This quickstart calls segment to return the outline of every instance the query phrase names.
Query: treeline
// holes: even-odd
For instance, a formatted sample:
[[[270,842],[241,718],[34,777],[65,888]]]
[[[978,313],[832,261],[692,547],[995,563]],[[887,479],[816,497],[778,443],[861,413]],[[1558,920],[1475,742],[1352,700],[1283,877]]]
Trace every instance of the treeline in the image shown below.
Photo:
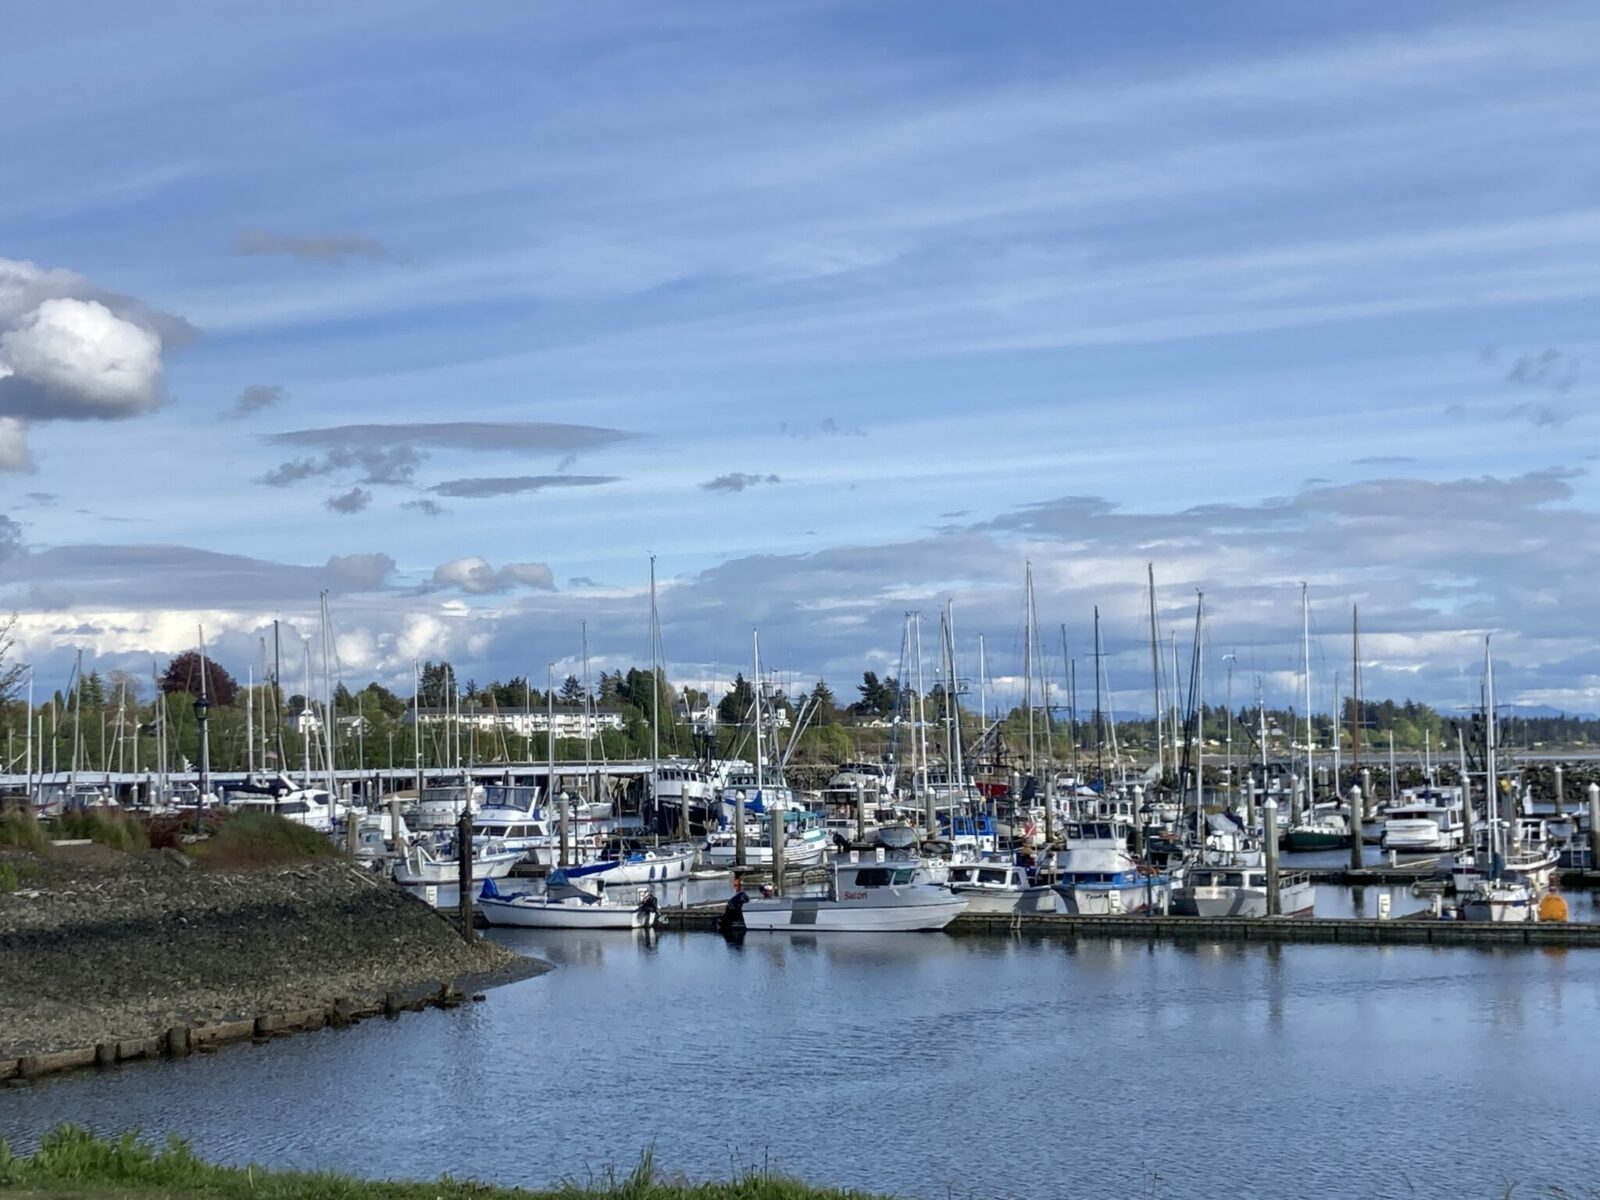
[[[662,755],[753,755],[754,684],[741,674],[713,706],[708,694],[638,668],[600,672],[590,688],[572,674],[543,688],[521,675],[484,684],[458,678],[452,663],[423,663],[409,695],[373,681],[354,691],[341,681],[333,687],[334,755],[339,768],[442,766],[461,758],[476,764],[541,760],[548,752],[547,735],[481,727],[483,714],[592,709],[618,717],[622,728],[557,741],[558,758],[637,759],[650,755],[654,725]],[[195,702],[205,693],[214,770],[319,768],[325,763],[327,718],[321,698],[265,683],[246,686],[216,661],[188,652],[177,656],[151,681],[120,672],[88,673],[29,709],[13,674],[9,696],[0,697],[0,726],[7,772],[20,774],[30,759],[34,770],[126,771],[152,769],[163,746],[170,769],[182,769],[198,760],[199,730]],[[822,763],[884,754],[906,739],[917,697],[896,678],[868,671],[844,698],[823,681],[794,692],[768,686],[762,694],[771,754],[794,738],[794,762]],[[1113,744],[1123,753],[1153,759],[1156,745],[1155,721],[1042,704],[1030,715],[1018,708],[980,715],[967,694],[953,710],[969,755],[980,745],[986,758],[1018,758],[1030,747],[1060,764],[1075,756],[1107,757]],[[1447,715],[1414,701],[1368,700],[1355,712],[1365,752],[1418,751],[1429,745],[1442,756],[1454,755],[1458,729],[1469,747],[1482,741],[1481,716]],[[1513,748],[1600,745],[1600,720],[1567,716],[1512,716],[1500,718],[1500,744]],[[1257,757],[1261,713],[1207,705],[1202,725],[1209,748],[1232,744],[1235,755]],[[1286,757],[1305,745],[1305,716],[1287,707],[1265,712],[1268,757]],[[921,698],[933,754],[941,752],[947,727],[945,696],[937,685]],[[458,709],[465,719],[454,736],[443,722],[410,720],[415,703],[430,713]],[[1331,713],[1312,718],[1316,745],[1326,753],[1337,735]],[[1351,752],[1353,703],[1348,700],[1337,726],[1339,744]],[[1180,743],[1189,741],[1198,722],[1179,718]],[[1162,745],[1171,747],[1171,715],[1162,721]],[[804,730],[793,735],[804,708]]]

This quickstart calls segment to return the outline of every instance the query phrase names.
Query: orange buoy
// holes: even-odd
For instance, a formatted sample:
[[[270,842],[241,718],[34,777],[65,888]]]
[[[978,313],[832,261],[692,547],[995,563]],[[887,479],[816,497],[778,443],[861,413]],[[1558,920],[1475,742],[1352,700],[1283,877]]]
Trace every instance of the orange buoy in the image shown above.
[[[1542,922],[1566,922],[1568,918],[1568,906],[1563,896],[1552,893],[1546,895],[1540,902],[1538,908],[1538,919]]]

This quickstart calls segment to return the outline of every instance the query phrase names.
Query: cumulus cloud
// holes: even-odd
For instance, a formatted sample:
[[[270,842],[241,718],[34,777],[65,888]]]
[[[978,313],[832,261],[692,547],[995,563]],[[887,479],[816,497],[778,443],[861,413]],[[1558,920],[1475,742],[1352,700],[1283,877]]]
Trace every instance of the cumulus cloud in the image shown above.
[[[548,565],[540,563],[509,563],[497,569],[481,556],[466,556],[436,566],[432,576],[432,589],[451,589],[474,595],[501,593],[521,588],[550,592],[555,587],[553,573]]]
[[[775,474],[764,475],[733,472],[725,474],[704,482],[699,485],[703,490],[726,493],[738,493],[756,485],[781,483],[780,477]]]
[[[273,255],[289,257],[301,262],[337,266],[341,266],[353,258],[379,262],[407,262],[406,256],[369,234],[289,235],[251,228],[240,231],[235,237],[234,246],[237,253],[247,256]]]
[[[346,515],[358,513],[367,508],[372,498],[372,492],[360,487],[353,487],[347,492],[328,498],[325,502],[325,506],[332,511]]]
[[[427,517],[436,517],[444,514],[447,510],[436,502],[426,498],[421,498],[408,501],[402,503],[401,508],[415,511]]]
[[[44,269],[30,262],[0,259],[0,414],[32,421],[128,418],[157,409],[166,400],[164,352],[190,339],[195,331],[181,319],[149,309],[135,301],[97,288],[72,271]]]
[[[438,494],[458,498],[483,498],[528,493],[553,488],[588,487],[617,482],[618,476],[538,475],[507,477],[474,477],[449,480],[433,486],[430,490]]]
[[[286,396],[285,388],[277,385],[250,385],[243,389],[236,398],[230,414],[238,419],[249,416],[280,403]]]

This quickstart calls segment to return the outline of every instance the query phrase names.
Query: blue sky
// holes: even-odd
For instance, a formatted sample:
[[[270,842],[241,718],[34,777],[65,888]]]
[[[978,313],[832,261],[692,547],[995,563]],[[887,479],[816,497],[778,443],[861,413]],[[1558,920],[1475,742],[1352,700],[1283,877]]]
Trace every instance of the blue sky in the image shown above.
[[[1470,702],[1483,631],[1498,631],[1505,687],[1524,700],[1600,711],[1600,666],[1578,614],[1595,588],[1585,548],[1600,541],[1593,473],[1600,13],[1588,4],[1139,5],[812,3],[345,4],[31,5],[12,15],[0,65],[0,435],[0,481],[12,529],[0,589],[21,614],[22,649],[53,677],[77,647],[101,665],[135,666],[182,648],[201,619],[241,668],[273,615],[304,624],[328,587],[351,675],[407,676],[412,656],[452,656],[483,678],[570,664],[582,619],[601,663],[643,658],[646,557],[660,556],[665,644],[680,678],[725,679],[757,624],[786,674],[845,683],[865,661],[895,665],[902,611],[956,601],[963,659],[985,631],[996,676],[1015,675],[1024,558],[1040,573],[1040,619],[1082,644],[1096,602],[1131,706],[1138,703],[1143,562],[1155,561],[1166,624],[1184,630],[1196,587],[1211,597],[1211,674],[1229,650],[1286,694],[1297,655],[1298,580],[1313,582],[1321,662],[1343,663],[1350,602],[1365,610],[1367,692]]]

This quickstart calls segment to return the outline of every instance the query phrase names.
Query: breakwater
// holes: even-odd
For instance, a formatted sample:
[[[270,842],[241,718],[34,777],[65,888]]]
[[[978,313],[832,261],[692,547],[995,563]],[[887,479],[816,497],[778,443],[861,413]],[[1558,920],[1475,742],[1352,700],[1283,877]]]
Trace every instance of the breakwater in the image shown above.
[[[500,978],[537,972],[543,965],[488,942],[465,943],[446,919],[400,889],[342,861],[231,871],[202,870],[173,851],[136,855],[52,856],[37,883],[0,897],[0,1079],[158,1055],[180,1055],[232,1041],[341,1024],[431,1003],[456,1003],[468,992]]]

